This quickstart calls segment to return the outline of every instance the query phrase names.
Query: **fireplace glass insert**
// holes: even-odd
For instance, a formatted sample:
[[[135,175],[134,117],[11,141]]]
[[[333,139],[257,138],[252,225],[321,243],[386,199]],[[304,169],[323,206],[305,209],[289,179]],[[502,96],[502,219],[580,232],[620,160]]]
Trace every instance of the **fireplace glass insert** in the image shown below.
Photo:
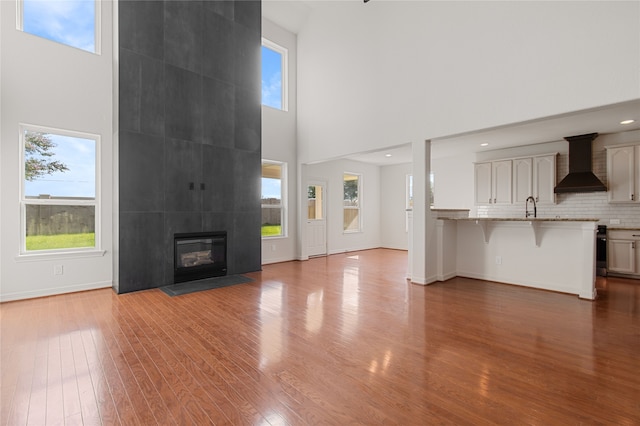
[[[184,282],[226,275],[227,271],[227,236],[226,231],[217,231],[215,232],[191,233],[174,234],[174,283]]]

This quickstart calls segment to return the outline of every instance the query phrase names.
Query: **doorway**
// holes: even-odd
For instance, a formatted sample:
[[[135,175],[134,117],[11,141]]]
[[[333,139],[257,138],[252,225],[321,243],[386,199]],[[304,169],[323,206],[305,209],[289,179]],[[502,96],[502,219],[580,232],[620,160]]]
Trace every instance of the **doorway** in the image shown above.
[[[307,252],[309,257],[316,256],[322,256],[327,254],[326,233],[326,184],[323,182],[314,182],[308,182],[307,189],[306,227],[307,243]]]

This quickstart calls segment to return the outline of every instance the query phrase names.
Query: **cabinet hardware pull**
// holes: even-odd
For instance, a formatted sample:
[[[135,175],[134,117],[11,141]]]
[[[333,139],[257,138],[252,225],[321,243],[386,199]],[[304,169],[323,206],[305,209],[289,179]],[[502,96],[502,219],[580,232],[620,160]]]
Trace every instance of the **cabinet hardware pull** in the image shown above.
[[[632,234],[632,237],[640,237],[640,234]]]

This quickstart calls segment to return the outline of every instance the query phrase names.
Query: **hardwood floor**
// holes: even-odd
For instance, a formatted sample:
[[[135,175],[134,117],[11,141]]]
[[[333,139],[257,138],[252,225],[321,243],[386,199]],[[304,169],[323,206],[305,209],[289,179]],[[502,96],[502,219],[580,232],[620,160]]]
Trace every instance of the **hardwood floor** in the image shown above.
[[[1,420],[4,425],[87,424],[138,424],[320,425],[530,424],[593,424],[640,425],[640,282],[615,278],[599,279],[600,297],[595,302],[580,300],[575,296],[461,278],[424,287],[406,283],[406,252],[379,249],[265,266],[263,272],[248,274],[255,282],[171,298],[157,289],[118,296],[108,289],[1,304]]]

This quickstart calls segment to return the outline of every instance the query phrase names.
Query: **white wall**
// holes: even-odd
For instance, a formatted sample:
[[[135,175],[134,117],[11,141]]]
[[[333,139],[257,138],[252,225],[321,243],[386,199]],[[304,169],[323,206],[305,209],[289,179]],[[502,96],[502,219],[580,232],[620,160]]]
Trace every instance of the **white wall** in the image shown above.
[[[471,209],[474,204],[474,176],[473,163],[476,159],[474,153],[469,152],[454,156],[438,158],[432,158],[431,163],[432,172],[434,175],[434,208],[439,209]]]
[[[408,240],[406,224],[406,177],[412,173],[412,163],[400,164],[380,167],[380,234],[382,247],[395,249],[408,250]]]
[[[288,184],[287,189],[287,237],[262,239],[262,264],[285,261],[295,259],[298,235],[297,205],[298,201],[298,170],[296,140],[297,94],[296,88],[297,78],[296,70],[297,56],[296,36],[267,20],[262,19],[262,36],[288,49],[289,65],[288,69],[289,91],[289,106],[288,111],[281,111],[273,108],[262,106],[262,158],[287,163]]]
[[[303,183],[312,180],[326,182],[327,248],[328,254],[332,254],[365,249],[381,247],[380,226],[380,167],[360,162],[348,160],[336,160],[317,164],[303,166],[302,173]],[[362,232],[350,233],[343,233],[343,176],[345,172],[361,174],[361,194]],[[305,251],[301,252],[303,259]]]
[[[16,2],[2,1],[0,5],[0,73],[1,173],[2,189],[0,211],[2,234],[0,241],[0,300],[5,301],[103,287],[112,286],[112,219],[111,212],[113,196],[112,115],[113,61],[112,38],[112,2],[102,2],[102,40],[101,55],[96,55],[47,40],[16,30]],[[100,217],[100,252],[87,257],[76,255],[53,255],[19,256],[21,230],[19,200],[20,174],[19,147],[19,123],[33,124],[96,134],[100,135],[100,173],[97,183],[101,201],[98,213]],[[63,275],[53,275],[53,265],[63,265]]]
[[[640,18],[640,3],[607,1],[543,2],[409,2],[373,1],[366,4],[355,2],[338,2],[315,2],[307,23],[298,35],[299,57],[299,108],[298,112],[299,156],[303,163],[317,161],[399,144],[424,140],[631,100],[640,97]]]

